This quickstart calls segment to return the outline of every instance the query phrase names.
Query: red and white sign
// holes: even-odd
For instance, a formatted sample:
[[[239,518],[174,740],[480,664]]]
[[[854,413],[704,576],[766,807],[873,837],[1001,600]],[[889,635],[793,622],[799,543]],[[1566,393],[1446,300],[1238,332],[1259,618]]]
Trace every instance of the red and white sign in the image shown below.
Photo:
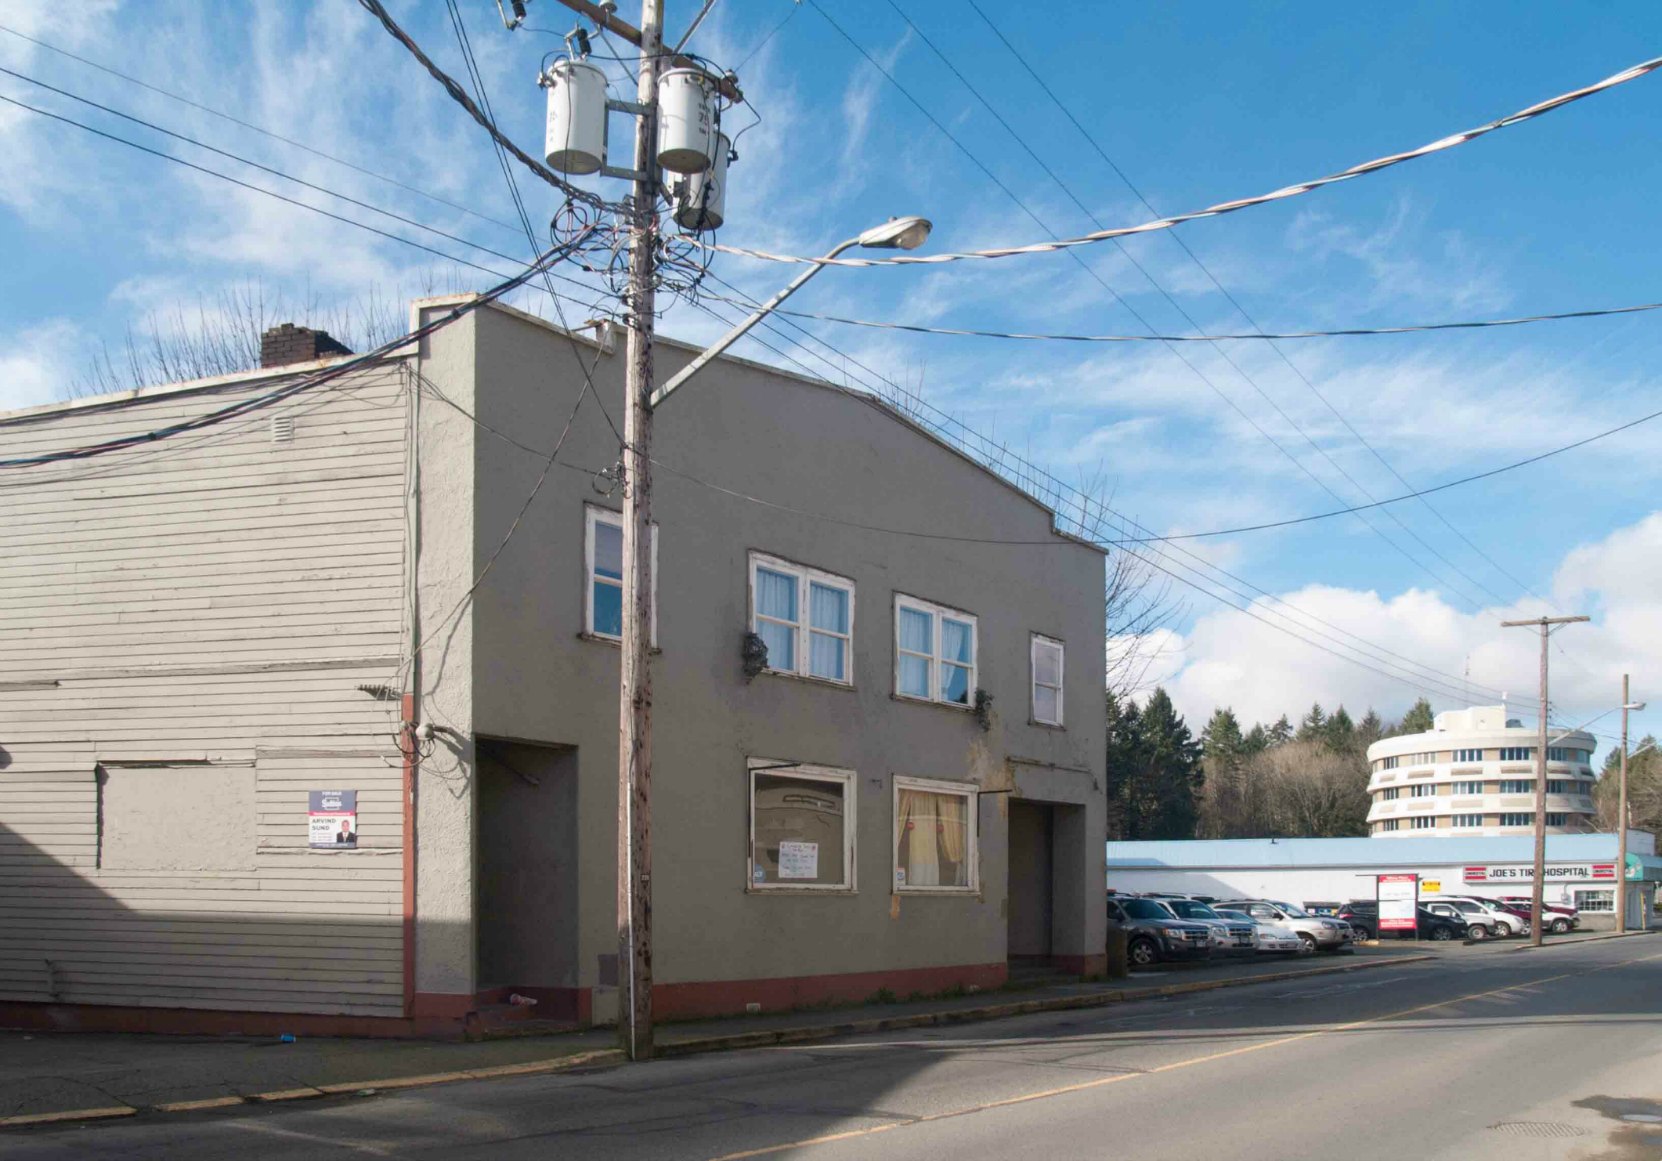
[[[1378,928],[1379,932],[1392,931],[1416,931],[1419,878],[1417,874],[1385,874],[1377,876],[1377,888]]]
[[[1616,879],[1616,867],[1614,862],[1594,863],[1550,863],[1545,866],[1544,882],[1584,882]],[[1463,880],[1467,883],[1529,883],[1533,881],[1533,864],[1510,864],[1506,865],[1469,865],[1464,868]]]

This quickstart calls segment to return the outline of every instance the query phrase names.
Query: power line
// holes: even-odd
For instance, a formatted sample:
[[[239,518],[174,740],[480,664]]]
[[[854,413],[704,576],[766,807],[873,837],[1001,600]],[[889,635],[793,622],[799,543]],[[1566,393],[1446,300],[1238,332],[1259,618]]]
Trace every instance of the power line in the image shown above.
[[[479,213],[466,205],[450,200],[297,140],[236,117],[199,102],[7,26],[0,23],[0,31],[146,90],[320,158],[449,208],[505,229],[516,229],[512,224]]]
[[[1173,560],[1168,561],[1172,566],[1186,571],[1197,577],[1204,576],[1200,568],[1224,576],[1263,598],[1283,605],[1305,619],[1361,642],[1361,646],[1341,642],[1319,629],[1312,629],[1307,625],[1297,625],[1304,632],[1314,632],[1356,652],[1373,651],[1368,660],[1396,668],[1405,668],[1396,661],[1405,662],[1406,666],[1425,670],[1433,676],[1410,674],[1423,690],[1430,689],[1442,696],[1457,696],[1473,701],[1473,689],[1482,690],[1464,679],[1447,679],[1438,671],[1381,646],[1375,645],[1309,612],[1190,552],[1178,545],[1172,545],[1176,550],[1197,563],[1199,568]],[[977,440],[985,441],[960,421],[940,411],[917,396],[902,400],[892,398],[865,380],[862,385],[874,397],[882,400],[921,424],[953,446],[958,447],[995,474],[1005,475],[1007,449],[1000,455],[978,454]],[[1086,515],[1081,517],[1078,525],[1082,537],[1099,544],[1119,546],[1129,555],[1148,564],[1164,574],[1238,611],[1242,607],[1203,584],[1157,564],[1126,545],[1137,543],[1137,537],[1121,540],[1101,535],[1096,526],[1104,517],[1110,517],[1123,527],[1141,528],[1136,521],[1117,513],[1096,501],[1098,517],[1094,524]],[[1065,502],[1065,493],[1070,491],[1081,497],[1081,513],[1086,512],[1092,501],[1034,465],[1024,462],[1025,473],[1019,486],[1031,495],[1042,497],[1045,504],[1059,516]],[[907,394],[897,384],[789,320],[784,320],[786,324],[867,373],[880,379],[898,394]],[[1224,583],[1224,588],[1237,598],[1253,604],[1258,598]],[[1266,623],[1300,640],[1308,641],[1301,633],[1282,625],[1266,621]],[[954,426],[965,433],[966,439],[954,439],[946,428]],[[804,352],[836,369],[827,359],[803,347]],[[1266,612],[1291,620],[1287,613],[1271,608]],[[814,378],[814,373],[797,360],[786,356]],[[780,332],[770,323],[764,321],[763,326],[775,335]],[[733,289],[730,284],[712,274],[714,280]],[[1164,554],[1164,545],[1157,545],[1155,551]],[[1450,685],[1450,681],[1461,682],[1460,688]],[[934,412],[938,419],[932,419],[926,412]],[[1034,488],[1033,483],[1042,483],[1044,487]],[[1489,690],[1490,694],[1499,694],[1498,690]],[[726,321],[717,315],[718,321]],[[844,367],[843,374],[849,374]]]
[[[970,79],[951,60],[906,14],[894,0],[888,4],[995,120],[1016,144],[1092,223],[1100,227],[1102,223],[1074,190],[1046,163]],[[1241,379],[1341,477],[1368,500],[1375,496],[1301,426],[1240,364],[1226,348],[1214,345],[1214,350]],[[1393,510],[1386,510],[1384,515],[1421,546],[1468,583],[1500,602],[1503,598],[1460,567],[1406,524]],[[1119,239],[1114,239],[1115,247],[1143,277],[1196,332],[1203,330],[1200,324]],[[1361,516],[1363,523],[1427,574],[1454,591],[1459,591]],[[1339,501],[1346,501],[1306,469],[1306,473]],[[1221,390],[1204,374],[1201,380],[1229,402]],[[1276,441],[1269,441],[1302,468],[1302,464]],[[1152,332],[1153,327],[1134,309],[1132,314]],[[1089,269],[1075,251],[1069,253],[1082,268]],[[1107,283],[1092,270],[1091,274],[1106,289]],[[1198,369],[1184,357],[1183,361],[1199,374]],[[1179,348],[1168,347],[1181,358]],[[1260,434],[1269,439],[1268,433],[1259,428]]]
[[[81,129],[102,138],[331,219],[500,279],[508,276],[502,272],[311,204],[251,183],[42,108],[0,95],[0,101]],[[274,167],[266,166],[121,111],[19,74],[13,75],[117,116],[348,203],[521,266],[521,259],[477,242],[373,205],[322,185],[301,179]],[[596,288],[563,275],[547,272],[548,276],[594,294]]]
[[[1113,161],[1099,141],[1072,113],[1052,88],[1017,49],[975,0],[966,0],[993,33],[1112,171],[1148,212],[1157,216],[1159,212],[1119,165]],[[1316,385],[1275,342],[1270,347],[1282,362],[1373,457],[1405,488],[1414,487],[1351,423]],[[1261,335],[1263,328],[1192,249],[1178,231],[1168,235],[1251,327]],[[1421,498],[1421,504],[1450,531],[1496,571],[1528,595],[1535,596],[1528,585],[1513,576],[1427,499]],[[1510,323],[1489,325],[1517,325]]]
[[[525,153],[498,129],[493,119],[479,109],[459,84],[435,64],[420,47],[389,15],[380,0],[359,0],[360,4],[380,21],[382,25],[444,88],[451,98],[465,110],[504,149],[540,178],[572,199],[600,208],[604,204],[599,197],[571,184]]]
[[[384,358],[399,349],[414,343],[502,296],[533,278],[545,264],[561,260],[576,248],[576,242],[546,252],[518,274],[452,308],[448,313],[364,354],[351,357],[315,374],[307,375],[262,394],[242,399],[192,418],[157,429],[87,445],[36,455],[0,460],[0,469],[33,467],[74,460],[82,460],[132,447],[149,446],[179,435],[217,425],[267,407],[327,383]]]
[[[1128,226],[1096,231],[1075,237],[1022,245],[926,255],[905,254],[881,259],[832,258],[778,254],[712,242],[712,247],[723,252],[774,262],[862,267],[898,265],[930,265],[977,259],[994,259],[1026,254],[1051,252],[1080,247],[1115,238],[1166,230],[1189,221],[1220,216],[1244,209],[1306,194],[1318,189],[1459,146],[1499,130],[1532,120],[1552,111],[1649,74],[1662,67],[1662,57],[1644,61],[1593,84],[1554,97],[1485,124],[1444,137],[1420,147],[1368,161],[1323,177],[1303,181],[1260,195],[1218,203],[1204,209]]]
[[[807,0],[828,24],[873,67],[1027,217],[1053,237],[1059,236],[1041,217],[952,132],[888,69],[835,20],[817,0]],[[1204,384],[1273,447],[1341,505],[1349,502],[1257,421],[1179,348],[1168,344],[1168,349]],[[923,33],[908,21],[909,25],[1010,135],[1094,222],[1094,216],[1065,183],[1026,145],[1023,139]],[[1244,380],[1348,482],[1370,500],[1374,498],[1327,451],[1318,444],[1222,349],[1218,352]],[[1434,571],[1360,513],[1357,520],[1438,583],[1476,608],[1481,604]],[[1068,257],[1152,333],[1154,327],[1074,250],[1067,250]],[[1404,524],[1393,512],[1386,512],[1387,517],[1399,525],[1427,549],[1462,576],[1466,575]],[[1193,326],[1199,327],[1167,293],[1166,297]],[[1144,274],[1157,291],[1166,292],[1144,270]],[[1141,270],[1134,257],[1126,256]]]
[[[858,318],[780,308],[773,313],[855,327],[951,337],[968,337],[1005,340],[1099,344],[1174,343],[1211,343],[1241,341],[1275,341],[1367,336],[1380,336],[1520,326],[1547,322],[1638,314],[1662,309],[1662,301],[1617,307],[1590,309],[1486,320],[1474,320],[1368,328],[1363,327],[1305,331],[1180,334],[1085,334],[1001,331],[924,325]]]

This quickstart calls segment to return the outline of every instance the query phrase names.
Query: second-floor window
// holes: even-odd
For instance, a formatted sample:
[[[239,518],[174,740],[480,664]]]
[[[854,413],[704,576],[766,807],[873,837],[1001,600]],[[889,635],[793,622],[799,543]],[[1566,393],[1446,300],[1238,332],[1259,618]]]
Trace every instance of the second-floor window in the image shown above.
[[[1410,819],[1410,824],[1413,829],[1434,829],[1437,825],[1437,821],[1434,817],[1421,816]]]
[[[969,706],[976,684],[977,648],[977,619],[972,615],[905,596],[896,595],[896,658],[895,691],[899,696]]]
[[[1458,749],[1454,751],[1454,761],[1458,763],[1473,762],[1483,762],[1483,749],[1477,748],[1475,749]]]
[[[1436,787],[1430,784],[1419,784],[1409,787],[1411,797],[1425,797],[1434,796],[1436,792]]]
[[[1499,792],[1503,794],[1512,794],[1533,793],[1534,787],[1534,780],[1524,779],[1507,779],[1501,781],[1499,785]]]
[[[1031,640],[1032,690],[1032,713],[1034,721],[1044,724],[1059,726],[1063,725],[1063,681],[1064,649],[1063,642],[1034,633]]]
[[[1382,801],[1393,801],[1398,799],[1400,792],[1400,788],[1392,787],[1382,791],[1380,797]]]
[[[847,684],[852,684],[852,659],[851,652],[855,587],[848,579],[760,554],[751,554],[752,630],[766,643],[768,670]]]
[[[1499,752],[1500,761],[1528,761],[1533,758],[1533,747],[1502,747]]]
[[[622,517],[618,512],[586,505],[585,538],[585,633],[597,637],[620,641],[622,636],[623,606],[623,554]],[[652,610],[651,641],[656,646],[657,525],[653,525],[651,541]]]
[[[1470,828],[1481,827],[1483,823],[1483,818],[1482,814],[1469,813],[1453,815],[1451,825],[1456,828]]]
[[[1503,812],[1500,816],[1500,825],[1506,827],[1517,827],[1532,826],[1534,822],[1534,814],[1530,812]]]

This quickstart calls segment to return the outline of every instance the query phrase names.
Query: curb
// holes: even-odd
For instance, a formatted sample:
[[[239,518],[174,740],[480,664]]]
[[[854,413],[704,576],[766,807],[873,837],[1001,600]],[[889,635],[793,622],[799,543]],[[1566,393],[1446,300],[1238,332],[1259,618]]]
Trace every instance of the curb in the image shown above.
[[[1578,938],[1564,939],[1559,942],[1545,942],[1538,948],[1528,942],[1508,949],[1514,952],[1544,950],[1580,945],[1585,943],[1637,937],[1658,934],[1658,932],[1650,930],[1638,930],[1618,933],[1612,932],[1582,936]]]
[[[1433,954],[1412,954],[1381,959],[1235,977],[1114,990],[916,1014],[844,1021],[832,1024],[768,1030],[660,1043],[655,1054],[659,1058],[813,1042],[841,1036],[987,1021],[1037,1013],[1097,1008],[1124,1002],[1195,994],[1227,988],[1352,972],[1437,959]],[[625,1062],[620,1049],[599,1049],[550,1059],[429,1074],[307,1086],[252,1094],[160,1103],[150,1107],[125,1105],[0,1117],[0,1129],[124,1118],[144,1113],[186,1113],[360,1094],[364,1095],[468,1081],[551,1074],[585,1066],[609,1066]],[[1622,938],[1613,934],[1593,938]]]
[[[1342,964],[1246,976],[1163,985],[1158,987],[1126,989],[892,1017],[847,1021],[834,1024],[769,1030],[658,1043],[655,1055],[660,1058],[760,1047],[806,1043],[841,1036],[983,1021],[1037,1013],[1095,1008],[1142,999],[1177,996],[1246,985],[1357,971],[1437,959],[1431,954],[1413,954],[1351,964]]]
[[[0,1128],[14,1128],[131,1117],[143,1112],[181,1113],[357,1094],[372,1095],[387,1091],[432,1086],[465,1081],[549,1074],[584,1066],[600,1066],[622,1063],[625,1055],[618,1049],[601,1049],[542,1060],[421,1075],[300,1087],[254,1094],[160,1103],[153,1106],[119,1106],[0,1117]]]

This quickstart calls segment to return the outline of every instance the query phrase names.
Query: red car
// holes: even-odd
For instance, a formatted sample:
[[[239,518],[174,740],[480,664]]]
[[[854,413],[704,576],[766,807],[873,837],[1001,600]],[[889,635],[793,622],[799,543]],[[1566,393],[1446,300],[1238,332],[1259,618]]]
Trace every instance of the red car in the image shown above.
[[[1543,908],[1546,915],[1546,922],[1543,931],[1549,931],[1556,934],[1563,934],[1579,927],[1579,911],[1571,905],[1544,903]],[[1497,902],[1522,915],[1527,919],[1532,915],[1533,900],[1527,896],[1507,896],[1498,898]]]

